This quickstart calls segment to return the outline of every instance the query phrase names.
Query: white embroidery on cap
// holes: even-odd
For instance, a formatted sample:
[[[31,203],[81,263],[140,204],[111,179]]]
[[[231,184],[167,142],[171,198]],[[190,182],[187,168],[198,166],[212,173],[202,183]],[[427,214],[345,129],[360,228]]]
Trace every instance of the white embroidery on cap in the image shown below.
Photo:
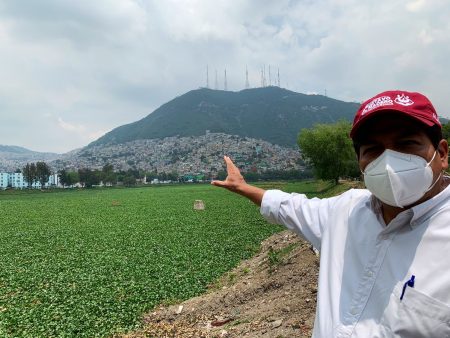
[[[390,96],[384,96],[376,98],[366,105],[361,114],[362,115],[364,115],[372,110],[373,110],[381,106],[393,105],[393,102]]]
[[[409,106],[415,103],[409,98],[410,97],[403,94],[398,94],[395,100],[394,101],[398,104],[405,106]]]

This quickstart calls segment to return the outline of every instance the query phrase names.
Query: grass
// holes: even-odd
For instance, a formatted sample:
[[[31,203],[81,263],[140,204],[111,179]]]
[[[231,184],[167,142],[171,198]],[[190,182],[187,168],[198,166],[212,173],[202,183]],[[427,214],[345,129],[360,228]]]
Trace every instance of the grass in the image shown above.
[[[273,269],[274,268],[282,263],[284,258],[285,257],[300,244],[296,243],[293,243],[283,248],[274,250],[272,247],[269,248],[268,253],[268,261],[269,267]]]
[[[158,304],[187,299],[205,291],[206,286],[237,265],[240,260],[248,258],[257,251],[262,240],[284,228],[267,224],[259,214],[258,208],[243,198],[218,188],[207,185],[188,185],[184,186],[42,192],[7,191],[0,194],[0,337],[102,337],[136,328],[142,315]],[[286,191],[305,191],[312,194],[327,189],[319,183],[280,184]],[[205,201],[206,211],[193,211],[193,202],[198,199]]]

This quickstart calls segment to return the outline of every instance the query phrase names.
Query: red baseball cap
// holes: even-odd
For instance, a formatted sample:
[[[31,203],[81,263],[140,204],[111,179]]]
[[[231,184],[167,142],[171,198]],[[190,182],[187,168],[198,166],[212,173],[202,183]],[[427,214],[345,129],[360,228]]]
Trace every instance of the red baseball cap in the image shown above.
[[[405,114],[430,127],[436,125],[442,127],[437,114],[432,104],[427,97],[422,94],[415,92],[410,92],[396,90],[392,91],[385,91],[364,102],[357,112],[354,119],[352,128],[350,133],[350,137],[353,138],[360,127],[372,117],[379,114],[380,112],[393,111]]]

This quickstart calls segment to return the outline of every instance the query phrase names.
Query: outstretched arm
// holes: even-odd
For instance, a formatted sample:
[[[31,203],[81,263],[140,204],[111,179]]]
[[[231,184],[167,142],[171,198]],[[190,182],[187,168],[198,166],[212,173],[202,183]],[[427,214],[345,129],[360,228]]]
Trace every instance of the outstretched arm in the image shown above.
[[[246,197],[259,206],[261,205],[262,200],[265,190],[257,187],[252,186],[246,183],[238,168],[236,166],[231,160],[228,156],[223,156],[227,167],[227,178],[223,181],[215,180],[210,183],[216,186],[222,187]]]

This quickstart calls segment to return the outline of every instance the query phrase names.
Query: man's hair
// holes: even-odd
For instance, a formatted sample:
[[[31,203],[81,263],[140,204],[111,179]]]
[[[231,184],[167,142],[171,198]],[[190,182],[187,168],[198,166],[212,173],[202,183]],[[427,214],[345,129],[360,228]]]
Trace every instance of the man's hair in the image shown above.
[[[423,130],[430,140],[436,150],[441,140],[443,139],[442,130],[438,125],[434,125],[434,126],[429,127],[423,126],[425,127],[421,128]],[[360,157],[359,153],[361,145],[360,137],[357,137],[365,133],[358,133],[353,139],[353,145],[358,158]]]

